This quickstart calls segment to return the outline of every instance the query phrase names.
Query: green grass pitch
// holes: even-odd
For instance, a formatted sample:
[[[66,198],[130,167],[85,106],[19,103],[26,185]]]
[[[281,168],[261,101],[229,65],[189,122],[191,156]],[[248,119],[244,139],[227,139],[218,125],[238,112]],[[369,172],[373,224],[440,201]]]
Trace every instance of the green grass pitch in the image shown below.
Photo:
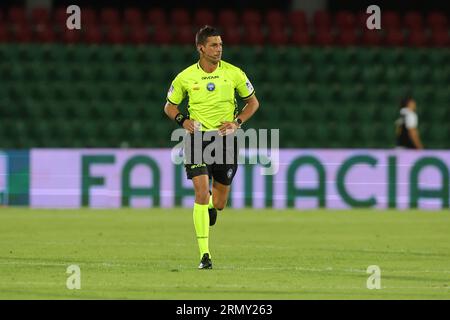
[[[41,210],[10,208],[0,208],[0,299],[450,299],[450,212],[352,210],[346,211],[243,210],[227,209],[219,214],[217,224],[211,228],[210,243],[214,270],[196,270],[199,258],[191,211],[187,209],[115,210]],[[66,289],[67,266],[77,264],[81,269],[81,290]],[[381,289],[366,289],[368,265],[378,265],[381,270]]]

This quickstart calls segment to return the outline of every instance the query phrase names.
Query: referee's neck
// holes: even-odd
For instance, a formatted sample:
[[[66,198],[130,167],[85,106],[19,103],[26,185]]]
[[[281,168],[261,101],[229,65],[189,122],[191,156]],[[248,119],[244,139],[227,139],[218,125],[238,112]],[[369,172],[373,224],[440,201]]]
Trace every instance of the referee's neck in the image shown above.
[[[202,69],[204,71],[207,73],[211,73],[215,71],[217,68],[219,64],[220,63],[212,63],[205,59],[204,58],[200,58],[199,63],[199,65]]]

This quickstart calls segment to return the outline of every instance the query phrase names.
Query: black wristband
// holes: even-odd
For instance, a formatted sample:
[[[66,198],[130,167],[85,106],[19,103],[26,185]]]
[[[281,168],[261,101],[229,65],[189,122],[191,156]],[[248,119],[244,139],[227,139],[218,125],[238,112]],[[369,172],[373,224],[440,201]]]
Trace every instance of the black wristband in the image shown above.
[[[180,127],[183,127],[183,124],[186,119],[187,119],[182,113],[178,113],[175,117],[175,121],[177,122]]]

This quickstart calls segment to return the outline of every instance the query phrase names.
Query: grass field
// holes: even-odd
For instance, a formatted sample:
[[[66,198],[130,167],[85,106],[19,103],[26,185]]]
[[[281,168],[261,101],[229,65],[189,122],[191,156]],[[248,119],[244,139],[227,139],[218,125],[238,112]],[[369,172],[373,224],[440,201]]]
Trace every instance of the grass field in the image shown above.
[[[450,299],[450,212],[406,212],[361,210],[347,211],[323,211],[227,210],[219,214],[217,225],[211,228],[210,243],[214,270],[196,270],[199,258],[193,227],[191,211],[186,209],[170,210],[41,210],[0,208],[0,299],[193,299]],[[81,267],[81,290],[66,289],[66,267],[75,263]],[[369,265],[378,265],[381,270],[381,290],[370,290],[366,288],[367,275],[366,270]]]

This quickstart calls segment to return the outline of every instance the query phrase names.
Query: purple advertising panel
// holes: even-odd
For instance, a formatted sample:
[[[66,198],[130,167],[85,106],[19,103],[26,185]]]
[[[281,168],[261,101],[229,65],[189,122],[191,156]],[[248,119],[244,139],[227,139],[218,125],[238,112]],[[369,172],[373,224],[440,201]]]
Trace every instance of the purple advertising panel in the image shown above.
[[[344,209],[353,208],[404,209],[414,208],[429,209],[449,208],[449,189],[450,151],[365,150],[361,149],[347,150],[283,149],[269,157],[272,172],[263,172],[263,165],[246,163],[240,165],[233,182],[230,197],[231,206],[235,208],[249,207],[258,208],[295,208],[302,209],[321,208]],[[192,184],[186,177],[183,165],[174,163],[171,149],[33,149],[30,156],[30,206],[38,208],[77,208],[81,207],[108,208],[133,207],[137,208],[191,206],[194,198]]]

